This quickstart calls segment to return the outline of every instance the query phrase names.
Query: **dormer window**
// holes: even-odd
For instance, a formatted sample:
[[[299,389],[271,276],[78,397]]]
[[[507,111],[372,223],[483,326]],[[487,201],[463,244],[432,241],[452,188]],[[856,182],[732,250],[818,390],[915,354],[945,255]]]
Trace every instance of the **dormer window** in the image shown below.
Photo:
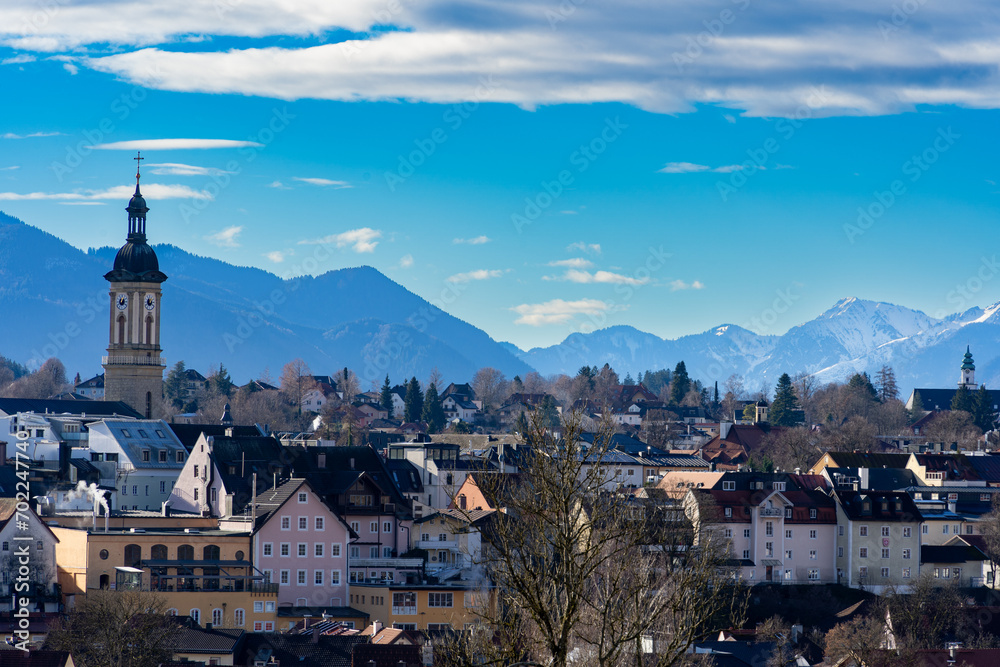
[[[790,506],[786,506],[785,509],[785,518],[789,518],[788,519],[792,518],[792,507]]]
[[[782,492],[786,490],[786,482],[772,482],[772,490]]]
[[[817,517],[817,509],[815,508],[810,508],[809,513],[810,520],[811,519],[816,519]]]
[[[723,490],[726,491],[731,491],[735,490],[735,481],[724,481],[723,484]]]
[[[732,508],[730,507],[725,507],[724,513],[726,517],[732,517]]]

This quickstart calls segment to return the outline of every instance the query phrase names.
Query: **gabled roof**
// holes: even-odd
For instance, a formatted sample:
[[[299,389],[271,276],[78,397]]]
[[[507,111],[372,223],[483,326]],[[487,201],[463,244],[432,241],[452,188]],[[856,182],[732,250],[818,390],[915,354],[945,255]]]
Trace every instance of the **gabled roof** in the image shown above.
[[[173,640],[173,652],[182,653],[230,654],[235,653],[245,635],[244,630],[235,628],[217,628],[183,627]]]
[[[909,460],[910,454],[899,454],[875,452],[826,452],[835,463],[835,467],[850,468],[905,468]]]
[[[873,491],[857,491],[840,489],[835,492],[835,496],[839,499],[842,509],[851,520],[876,520],[894,522],[920,522],[923,518],[918,508],[910,496],[903,492]],[[868,501],[867,510],[864,504]]]
[[[18,499],[14,498],[0,498],[0,531],[4,528],[17,511]],[[55,542],[60,542],[46,522],[38,517],[34,510],[29,507],[27,511],[35,516],[35,523],[41,526],[44,530],[50,534]]]
[[[272,485],[275,471],[274,464],[283,460],[281,456],[282,447],[274,437],[248,437],[210,436],[213,440],[210,457],[227,492],[233,494],[234,500],[233,513],[240,513],[246,502],[235,502],[240,498],[251,498],[255,472],[258,490],[265,490]]]
[[[945,545],[921,545],[920,563],[951,563],[980,562],[988,559],[977,547],[958,543]]]
[[[178,439],[190,453],[202,432],[207,436],[220,437],[225,436],[228,427],[221,424],[167,424]],[[249,426],[233,425],[233,437],[255,437],[264,435],[257,426]]]
[[[384,462],[389,474],[399,489],[403,493],[422,493],[423,487],[420,471],[410,461],[403,459],[389,459]]]
[[[442,509],[414,520],[414,524],[419,524],[438,517],[446,518],[470,525],[474,525],[495,513],[496,510],[486,510],[476,509],[472,510],[450,509]]]
[[[311,635],[290,635],[275,633],[251,633],[247,637],[239,656],[234,658],[235,664],[242,665],[252,664],[258,659],[266,663],[272,660],[283,665],[299,667],[352,667],[352,653],[355,646],[368,643],[370,638],[357,635],[347,635],[335,636],[321,635],[315,643]]]
[[[140,419],[144,416],[121,401],[99,401],[59,400],[13,398],[0,398],[0,415],[11,415],[22,412],[33,412],[38,413],[82,415],[98,417],[107,417],[118,416]]]
[[[105,382],[104,374],[102,373],[75,385],[76,389],[85,388],[104,388]]]
[[[258,494],[255,500],[256,512],[256,524],[255,529],[259,529],[293,496],[303,487],[310,493],[316,496],[341,523],[352,537],[357,539],[357,535],[331,505],[321,495],[317,493],[305,478],[292,478],[280,483],[277,487],[266,490]]]
[[[401,510],[407,511],[411,504],[402,494],[378,453],[371,446],[331,447],[285,446],[284,450],[295,475],[306,478],[319,495],[343,494],[364,474]],[[318,456],[325,455],[324,465],[320,468]]]
[[[25,651],[21,650],[0,650],[0,667],[65,667],[69,664],[73,664],[71,655],[68,651],[36,650]]]
[[[93,433],[102,425],[135,468],[154,469],[182,469],[184,462],[177,462],[175,453],[179,451],[187,452],[168,425],[163,420],[122,420],[105,418],[101,422],[89,425]],[[166,461],[159,461],[158,451],[167,451]],[[143,460],[143,451],[148,454],[150,460]]]
[[[950,410],[952,401],[958,389],[957,385],[956,387],[951,389],[919,388],[912,390],[919,393],[920,400],[924,410],[928,411],[943,410]],[[1000,405],[1000,390],[994,390],[986,389],[990,396],[991,403],[994,405]],[[969,393],[975,393],[976,389]]]

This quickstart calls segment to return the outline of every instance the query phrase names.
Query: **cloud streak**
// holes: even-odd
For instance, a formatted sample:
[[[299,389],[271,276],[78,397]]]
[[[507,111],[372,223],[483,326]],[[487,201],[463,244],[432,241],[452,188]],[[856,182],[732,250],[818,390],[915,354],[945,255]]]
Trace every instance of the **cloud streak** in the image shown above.
[[[341,189],[354,187],[350,183],[343,181],[312,177],[294,177],[291,179],[311,185],[326,187],[333,187],[336,189]]]
[[[133,195],[134,187],[122,185],[102,190],[84,190],[60,193],[33,192],[29,193],[0,192],[0,200],[13,201],[33,201],[56,200],[78,201],[99,200],[122,200],[126,201]],[[208,191],[198,191],[184,185],[150,184],[143,186],[143,196],[148,200],[181,199],[213,200],[213,196]]]
[[[383,236],[382,231],[364,227],[336,234],[313,240],[304,240],[298,243],[303,244],[311,244],[334,245],[338,248],[350,247],[355,253],[373,253],[378,244],[378,240]]]
[[[241,245],[238,241],[237,237],[243,232],[243,226],[230,226],[218,232],[203,237],[211,243],[223,248],[237,248]]]
[[[485,244],[491,242],[490,238],[484,235],[481,235],[476,237],[467,239],[459,238],[453,239],[452,243],[455,244],[480,245]]]
[[[738,164],[725,165],[717,167],[711,167],[704,165],[686,162],[671,162],[666,164],[663,168],[659,169],[658,173],[674,174],[706,172],[719,173],[731,173],[735,171],[740,171],[746,168],[744,165]],[[755,165],[756,169],[765,170],[764,166]]]
[[[489,270],[482,269],[469,272],[455,274],[445,279],[449,282],[456,283],[466,283],[474,281],[481,281],[501,277],[505,272],[501,270]]]
[[[176,139],[156,139],[121,141],[95,145],[93,149],[104,150],[177,150],[190,149],[194,150],[238,148],[245,147],[264,147],[261,143],[251,141],[218,139],[191,139],[180,138]]]
[[[696,280],[690,283],[678,279],[668,283],[672,292],[675,291],[690,290],[688,289],[699,290],[704,289],[705,285],[701,282]]]
[[[566,323],[580,315],[598,316],[614,310],[612,305],[598,299],[584,299],[573,301],[568,301],[561,299],[555,299],[543,303],[533,304],[521,304],[510,309],[520,316],[513,323],[522,325],[535,326],[541,326]]]

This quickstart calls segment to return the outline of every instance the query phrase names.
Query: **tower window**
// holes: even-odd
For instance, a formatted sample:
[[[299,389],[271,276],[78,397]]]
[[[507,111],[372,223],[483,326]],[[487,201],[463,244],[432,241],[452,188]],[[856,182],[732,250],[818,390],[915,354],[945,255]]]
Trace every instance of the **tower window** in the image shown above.
[[[125,323],[125,319],[123,315],[118,318],[118,344],[125,344],[126,340]]]

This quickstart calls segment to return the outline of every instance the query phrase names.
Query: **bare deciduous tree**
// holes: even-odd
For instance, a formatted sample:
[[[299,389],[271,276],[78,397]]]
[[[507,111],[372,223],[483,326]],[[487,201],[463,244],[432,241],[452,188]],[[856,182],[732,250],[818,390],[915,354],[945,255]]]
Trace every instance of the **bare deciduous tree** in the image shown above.
[[[49,649],[71,651],[76,664],[82,667],[153,667],[171,659],[173,642],[180,626],[166,615],[167,605],[164,598],[154,593],[135,590],[90,590],[85,599],[60,625],[49,633],[45,646]]]
[[[694,548],[691,529],[682,512],[640,503],[626,495],[608,492],[608,471],[599,462],[609,446],[611,430],[607,422],[589,445],[581,439],[579,416],[568,416],[561,440],[554,440],[536,412],[529,419],[530,452],[519,476],[497,475],[484,482],[503,508],[485,528],[481,565],[494,587],[495,601],[478,609],[483,621],[491,630],[491,640],[469,650],[452,652],[467,664],[486,665],[526,659],[551,666],[643,664],[664,666],[678,664],[691,644],[712,629],[719,616],[742,610],[743,590],[732,584],[732,573],[722,567],[728,545],[710,534]]]
[[[502,372],[492,367],[485,367],[478,370],[473,376],[471,385],[477,399],[483,402],[483,411],[491,411],[498,407],[505,396],[507,382],[506,378]]]

